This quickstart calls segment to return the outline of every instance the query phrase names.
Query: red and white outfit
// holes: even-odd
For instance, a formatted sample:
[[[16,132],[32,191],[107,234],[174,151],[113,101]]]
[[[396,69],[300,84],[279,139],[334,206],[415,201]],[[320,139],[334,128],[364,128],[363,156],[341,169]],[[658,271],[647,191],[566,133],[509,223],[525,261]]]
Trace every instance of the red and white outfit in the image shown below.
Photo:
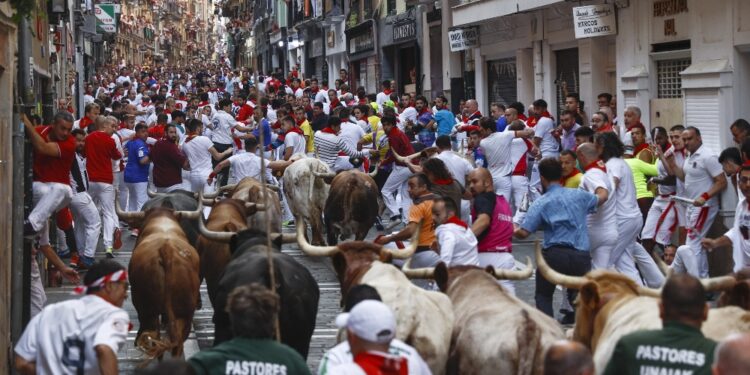
[[[506,132],[495,132],[480,141],[480,146],[484,152],[488,168],[492,176],[495,193],[499,195],[503,195],[507,202],[511,200],[511,189],[512,184],[511,179],[514,163],[511,157],[511,145],[516,136],[516,131],[510,131]]]
[[[515,213],[518,214],[518,209],[523,199],[524,195],[528,192],[529,180],[527,176],[528,158],[528,152],[532,150],[533,146],[529,140],[523,139],[513,139],[511,146],[510,158],[513,163],[513,169],[511,179],[512,207],[513,205]],[[517,222],[523,222],[521,220]]]
[[[87,170],[89,177],[89,193],[92,199],[100,211],[102,218],[102,229],[103,241],[105,249],[110,249],[113,245],[113,236],[117,223],[117,218],[114,206],[115,193],[113,168],[112,161],[121,159],[122,155],[118,149],[112,136],[102,131],[95,131],[87,136],[85,142],[85,148],[87,159]]]
[[[455,216],[452,216],[443,223],[435,228],[435,234],[440,247],[440,259],[448,266],[457,266],[461,265],[480,266],[477,249],[478,242],[476,237],[467,224]]]
[[[34,154],[33,170],[34,174],[32,187],[34,208],[29,215],[28,221],[34,230],[40,234],[39,245],[49,245],[49,229],[48,220],[51,215],[68,205],[72,196],[69,176],[72,164],[75,159],[76,140],[70,135],[66,140],[54,142],[58,144],[58,156],[52,157],[38,153]],[[52,127],[36,127],[37,132],[47,141]]]
[[[664,246],[670,244],[672,236],[679,226],[684,226],[684,216],[685,206],[674,202],[669,198],[676,195],[683,196],[677,193],[679,185],[683,185],[680,193],[684,190],[684,183],[677,178],[677,185],[658,185],[658,193],[653,202],[649,210],[641,235],[641,239],[652,239],[657,243]],[[674,154],[676,165],[683,165],[684,161],[684,150],[675,151],[673,146],[664,153],[667,155]],[[667,170],[661,160],[657,160],[657,164],[658,178],[664,178],[668,176]]]
[[[734,272],[738,272],[742,269],[750,266],[750,207],[746,197],[740,195],[740,200],[736,207],[733,227],[724,234],[732,241],[733,246]]]
[[[677,249],[679,254],[688,250],[695,259],[696,269],[691,269],[678,264],[674,269],[679,272],[686,272],[698,278],[708,277],[708,265],[706,253],[702,248],[701,241],[706,235],[718,213],[718,197],[714,196],[707,200],[703,207],[688,206],[686,210],[686,225],[687,235],[686,244]],[[697,199],[707,192],[713,185],[713,178],[724,172],[716,154],[703,145],[685,159],[683,166],[685,177],[684,181],[685,189],[684,197],[691,199]]]
[[[212,155],[209,150],[214,147],[213,143],[208,137],[191,135],[186,138],[182,146],[182,150],[188,159],[190,166],[190,170],[187,174],[187,179],[189,184],[190,190],[195,193],[201,192],[209,193],[214,191],[214,184],[208,185],[207,180],[212,171]]]

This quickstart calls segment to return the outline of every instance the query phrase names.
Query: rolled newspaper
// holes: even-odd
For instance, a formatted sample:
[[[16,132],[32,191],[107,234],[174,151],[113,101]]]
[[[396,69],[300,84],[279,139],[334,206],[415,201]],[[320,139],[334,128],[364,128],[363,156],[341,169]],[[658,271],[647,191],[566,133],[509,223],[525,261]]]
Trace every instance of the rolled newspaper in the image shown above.
[[[690,204],[690,205],[694,204],[694,200],[693,199],[677,196],[672,196],[671,195],[670,200],[680,203],[686,204]]]

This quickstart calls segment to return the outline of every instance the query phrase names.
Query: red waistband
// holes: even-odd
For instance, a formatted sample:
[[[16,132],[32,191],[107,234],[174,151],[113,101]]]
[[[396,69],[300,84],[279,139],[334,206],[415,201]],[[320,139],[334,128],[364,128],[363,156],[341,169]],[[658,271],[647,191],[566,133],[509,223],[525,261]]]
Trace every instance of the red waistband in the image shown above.
[[[676,195],[676,192],[672,192],[674,193],[666,194],[660,194],[659,197],[664,198],[668,198],[668,197]]]
[[[478,250],[478,253],[511,253],[513,248],[504,246],[502,247],[497,247],[493,249],[490,249]]]

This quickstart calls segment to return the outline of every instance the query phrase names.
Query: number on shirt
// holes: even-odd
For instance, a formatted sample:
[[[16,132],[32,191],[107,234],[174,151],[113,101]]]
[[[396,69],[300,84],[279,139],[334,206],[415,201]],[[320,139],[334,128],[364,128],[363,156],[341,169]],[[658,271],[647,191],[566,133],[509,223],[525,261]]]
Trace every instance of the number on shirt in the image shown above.
[[[85,353],[85,341],[84,341],[77,337],[70,337],[64,341],[62,361],[65,366],[76,368],[77,375],[84,375]]]

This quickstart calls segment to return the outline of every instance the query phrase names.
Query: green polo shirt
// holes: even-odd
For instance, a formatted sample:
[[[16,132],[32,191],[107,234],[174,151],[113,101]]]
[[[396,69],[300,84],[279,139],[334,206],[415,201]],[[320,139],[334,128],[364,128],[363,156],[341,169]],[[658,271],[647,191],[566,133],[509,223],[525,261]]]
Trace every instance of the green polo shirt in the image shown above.
[[[204,351],[199,352],[189,359],[188,362],[198,375],[208,374],[215,375],[302,375],[310,375],[310,371],[301,355],[288,346],[270,339],[253,339],[237,337]]]
[[[705,338],[699,329],[674,321],[664,322],[664,329],[639,331],[623,336],[618,342],[611,358],[603,374],[612,375],[667,374],[674,375],[710,375],[714,351],[717,344],[715,341]]]

